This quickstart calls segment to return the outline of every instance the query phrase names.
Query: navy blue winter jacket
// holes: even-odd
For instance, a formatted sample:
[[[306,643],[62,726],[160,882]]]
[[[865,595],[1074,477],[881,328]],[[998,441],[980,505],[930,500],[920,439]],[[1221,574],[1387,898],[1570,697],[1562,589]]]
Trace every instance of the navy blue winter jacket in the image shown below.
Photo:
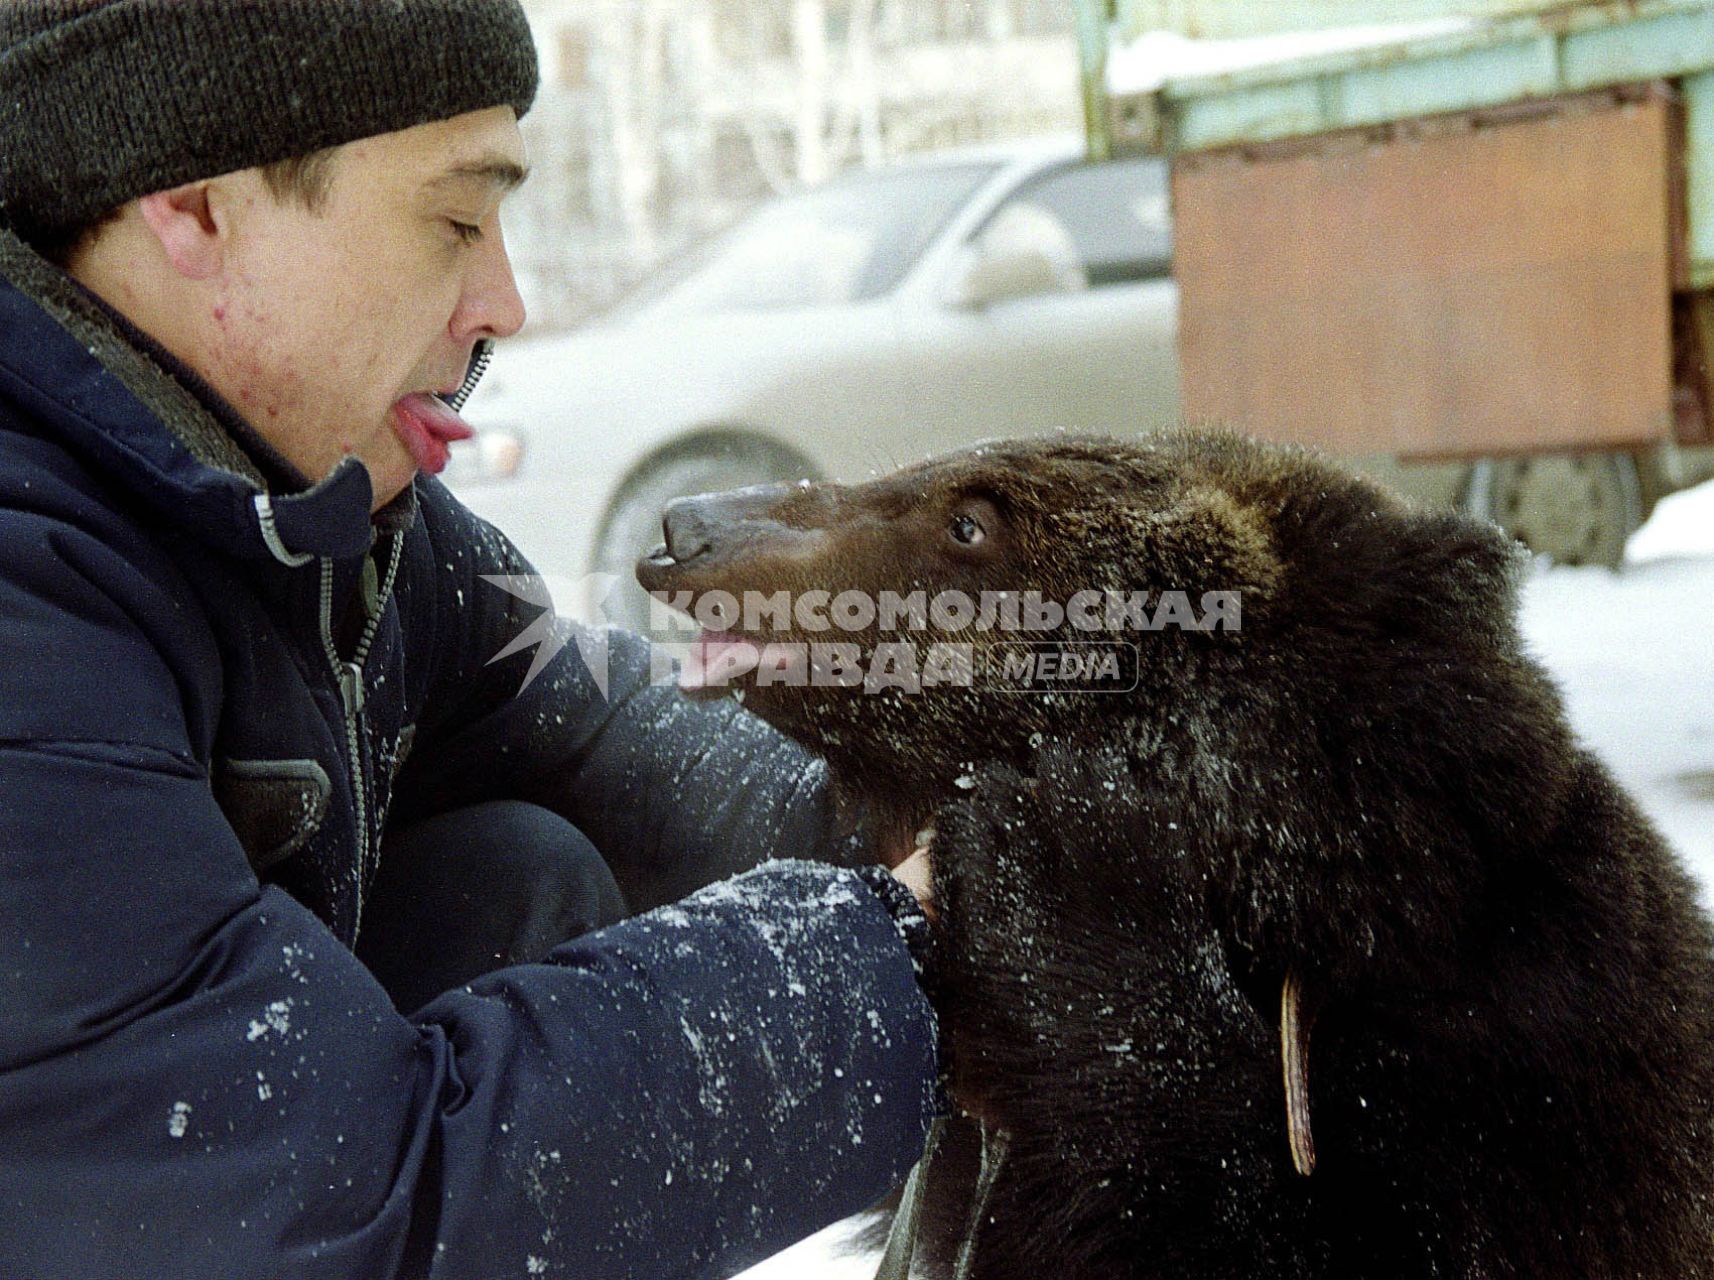
[[[529,572],[510,545],[429,480],[371,519],[368,476],[354,460],[297,494],[269,483],[269,463],[216,400],[55,269],[0,232],[0,1276],[5,1280],[290,1277],[681,1277],[722,1275],[882,1195],[919,1153],[933,1105],[934,1027],[894,915],[861,874],[807,862],[776,863],[442,996],[407,1022],[352,953],[383,824],[499,796],[549,803],[591,835],[626,888],[674,886],[674,867],[745,866],[759,855],[824,853],[833,839],[821,776],[796,750],[732,707],[693,706],[649,684],[640,641],[613,636],[610,697],[600,696],[574,644],[519,695],[527,655],[487,665],[536,612],[479,576]]]

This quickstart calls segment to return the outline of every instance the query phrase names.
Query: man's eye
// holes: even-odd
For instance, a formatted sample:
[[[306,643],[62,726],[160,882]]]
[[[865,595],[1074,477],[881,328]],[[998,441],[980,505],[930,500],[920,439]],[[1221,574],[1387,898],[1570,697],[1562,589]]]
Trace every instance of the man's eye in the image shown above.
[[[952,519],[949,530],[954,540],[962,544],[972,546],[978,545],[985,539],[985,532],[981,524],[969,514],[960,514]]]
[[[460,240],[466,243],[474,243],[482,239],[483,231],[479,225],[462,222],[455,219],[449,219],[449,223]]]

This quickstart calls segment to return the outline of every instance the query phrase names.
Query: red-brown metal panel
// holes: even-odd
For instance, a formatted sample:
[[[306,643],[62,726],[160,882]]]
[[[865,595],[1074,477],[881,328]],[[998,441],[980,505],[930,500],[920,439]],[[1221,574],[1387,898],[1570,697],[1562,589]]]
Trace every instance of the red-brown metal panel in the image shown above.
[[[1653,99],[1588,104],[1531,119],[1374,141],[1346,138],[1297,154],[1220,154],[1180,159],[1173,168],[1184,392],[1188,417],[1342,451],[1440,457],[1653,443],[1668,437],[1673,424],[1669,188],[1669,103]]]

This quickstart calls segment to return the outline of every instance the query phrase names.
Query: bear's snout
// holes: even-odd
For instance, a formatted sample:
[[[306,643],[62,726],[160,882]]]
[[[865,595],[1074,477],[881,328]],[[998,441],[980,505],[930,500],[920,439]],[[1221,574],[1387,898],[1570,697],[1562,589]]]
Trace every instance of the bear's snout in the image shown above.
[[[788,485],[766,485],[678,498],[669,503],[663,515],[664,553],[669,560],[685,566],[705,557],[721,558],[719,554],[740,543],[751,541],[761,524],[772,524],[768,518],[773,509],[793,488]]]
[[[707,494],[695,497],[678,499],[669,504],[663,516],[664,549],[666,557],[680,564],[687,564],[706,554],[713,547],[715,532],[706,510],[708,499]]]
[[[636,574],[647,590],[684,586],[703,590],[716,584],[732,591],[760,588],[764,582],[747,578],[746,573],[771,560],[802,560],[825,542],[825,531],[784,523],[779,517],[780,505],[801,492],[798,485],[776,484],[673,499],[663,514],[663,545],[639,563]],[[703,582],[704,575],[720,572],[722,582]],[[738,576],[729,582],[723,579],[733,574]]]

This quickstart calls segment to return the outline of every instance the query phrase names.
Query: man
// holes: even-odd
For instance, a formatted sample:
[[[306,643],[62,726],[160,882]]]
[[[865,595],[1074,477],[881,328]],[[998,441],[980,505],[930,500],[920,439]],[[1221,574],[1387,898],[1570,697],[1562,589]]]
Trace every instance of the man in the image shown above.
[[[839,855],[820,773],[734,707],[694,707],[649,684],[640,641],[615,636],[605,699],[572,645],[520,693],[527,656],[491,663],[534,613],[481,579],[529,567],[431,478],[464,426],[435,396],[458,387],[476,344],[514,332],[524,319],[501,240],[498,205],[525,170],[517,121],[535,94],[535,56],[516,0],[12,0],[0,12],[0,878],[0,1276],[97,1278],[722,1275],[881,1195],[915,1159],[934,1106],[934,1027],[909,954],[925,924],[916,900],[886,871],[780,862],[573,942],[568,935],[619,913],[616,882],[643,908],[770,856]]]

